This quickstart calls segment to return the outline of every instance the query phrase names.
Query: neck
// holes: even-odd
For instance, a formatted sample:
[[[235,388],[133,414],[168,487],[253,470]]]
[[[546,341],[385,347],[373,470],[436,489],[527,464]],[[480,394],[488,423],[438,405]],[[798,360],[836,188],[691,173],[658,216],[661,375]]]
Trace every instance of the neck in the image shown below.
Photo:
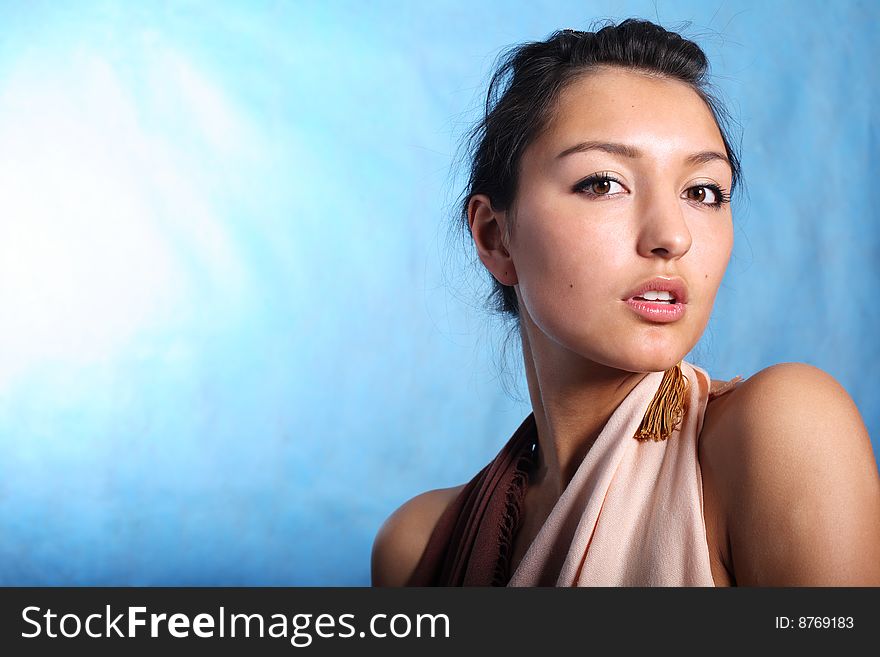
[[[541,490],[548,502],[558,499],[573,477],[576,471],[616,408],[647,374],[620,370],[585,360],[551,340],[531,323],[526,312],[521,315],[521,333],[525,370],[539,438],[539,455],[535,471],[530,480],[530,486]]]

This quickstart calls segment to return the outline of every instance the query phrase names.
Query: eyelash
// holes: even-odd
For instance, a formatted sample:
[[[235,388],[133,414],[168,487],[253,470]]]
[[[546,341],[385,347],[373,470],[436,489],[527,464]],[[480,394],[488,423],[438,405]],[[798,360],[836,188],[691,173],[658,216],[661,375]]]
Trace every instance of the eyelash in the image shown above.
[[[588,191],[593,184],[600,182],[615,182],[622,185],[621,182],[608,172],[601,172],[592,175],[580,181],[574,186],[573,191],[593,197],[598,197],[607,196],[607,194],[596,194]],[[687,189],[704,188],[712,190],[717,200],[713,203],[703,203],[696,200],[697,204],[707,206],[715,210],[720,210],[723,205],[730,202],[730,197],[726,190],[715,184],[699,184]]]

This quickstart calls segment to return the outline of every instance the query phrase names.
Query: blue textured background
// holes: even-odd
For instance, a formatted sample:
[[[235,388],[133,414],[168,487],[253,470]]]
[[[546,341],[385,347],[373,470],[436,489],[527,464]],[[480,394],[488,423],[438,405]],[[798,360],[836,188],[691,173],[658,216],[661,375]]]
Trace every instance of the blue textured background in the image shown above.
[[[557,27],[586,28],[592,18],[642,16],[675,30],[684,19],[712,62],[714,79],[743,129],[743,166],[749,194],[734,201],[735,249],[708,331],[689,359],[721,378],[750,374],[779,361],[805,361],[831,372],[856,400],[878,449],[880,226],[876,198],[878,163],[878,2],[584,2],[401,2],[0,3],[0,565],[1,584],[367,585],[371,542],[380,523],[400,502],[426,489],[463,483],[490,459],[531,408],[505,394],[496,363],[503,330],[479,309],[486,286],[445,234],[457,180],[449,173],[457,139],[473,117],[495,56],[505,44],[545,37]]]

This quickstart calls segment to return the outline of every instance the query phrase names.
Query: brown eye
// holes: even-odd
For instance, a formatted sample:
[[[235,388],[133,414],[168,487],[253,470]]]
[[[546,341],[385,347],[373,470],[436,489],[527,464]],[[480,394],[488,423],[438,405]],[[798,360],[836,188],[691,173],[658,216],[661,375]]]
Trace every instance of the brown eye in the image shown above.
[[[573,192],[585,194],[588,197],[598,197],[603,196],[616,195],[612,186],[617,185],[621,191],[625,191],[621,184],[614,178],[607,174],[596,174],[577,183],[573,188]]]
[[[717,203],[715,191],[709,187],[705,186],[696,186],[687,190],[691,199],[701,203],[712,205]],[[711,194],[711,199],[708,203],[706,202],[707,194],[707,189]]]
[[[590,184],[590,188],[592,192],[598,195],[602,195],[606,194],[610,191],[611,187],[611,181],[607,179],[596,181]]]

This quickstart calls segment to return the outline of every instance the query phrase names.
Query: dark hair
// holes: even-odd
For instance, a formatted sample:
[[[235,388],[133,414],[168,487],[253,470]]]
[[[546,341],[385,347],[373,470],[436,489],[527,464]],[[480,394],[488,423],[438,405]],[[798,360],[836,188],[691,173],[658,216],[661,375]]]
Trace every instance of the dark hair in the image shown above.
[[[529,42],[512,47],[503,52],[489,84],[483,117],[466,136],[465,146],[467,151],[470,171],[468,185],[459,202],[460,218],[459,224],[471,245],[467,208],[471,197],[476,194],[487,194],[495,210],[511,209],[517,191],[519,166],[524,151],[548,125],[561,91],[574,79],[597,65],[616,66],[684,82],[691,86],[707,104],[719,128],[732,169],[731,195],[740,180],[740,162],[727,134],[729,116],[707,82],[708,61],[703,51],[697,44],[646,20],[629,18],[616,25],[610,22],[596,32],[584,32],[567,29],[555,32],[545,41]],[[491,277],[492,287],[488,300],[492,309],[519,322],[519,311],[515,290]]]

